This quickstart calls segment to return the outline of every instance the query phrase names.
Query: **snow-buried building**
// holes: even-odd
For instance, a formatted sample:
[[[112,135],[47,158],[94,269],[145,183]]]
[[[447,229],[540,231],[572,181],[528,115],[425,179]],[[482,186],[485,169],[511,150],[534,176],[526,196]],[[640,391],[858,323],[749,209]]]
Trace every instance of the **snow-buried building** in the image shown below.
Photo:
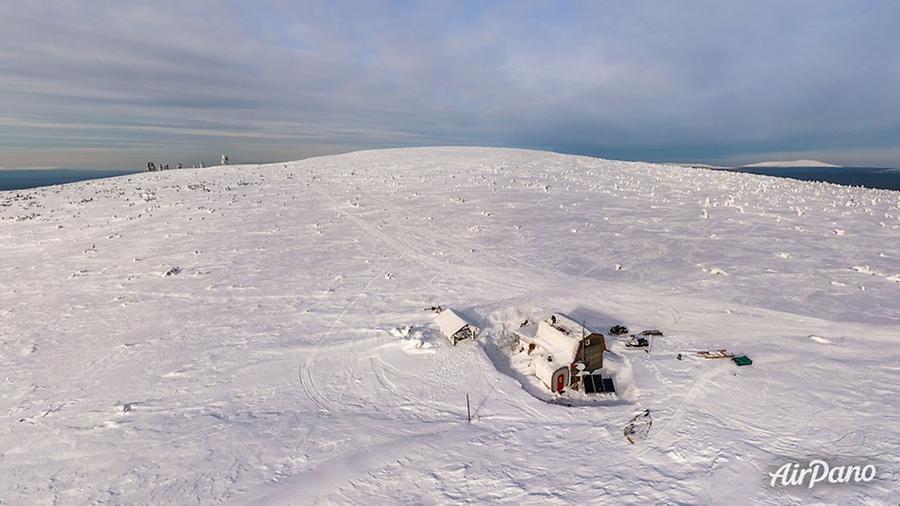
[[[602,334],[591,329],[561,313],[554,313],[547,318],[535,324],[524,325],[515,332],[523,349],[533,356],[533,373],[553,392],[561,392],[569,387],[576,389],[581,388],[581,373],[590,373],[603,367],[603,354],[606,350],[605,339]]]

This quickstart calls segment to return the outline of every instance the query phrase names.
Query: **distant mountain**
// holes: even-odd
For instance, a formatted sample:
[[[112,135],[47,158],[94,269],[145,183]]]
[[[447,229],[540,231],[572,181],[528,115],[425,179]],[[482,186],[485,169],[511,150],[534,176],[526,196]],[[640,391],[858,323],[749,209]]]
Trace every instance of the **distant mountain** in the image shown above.
[[[789,161],[767,161],[749,164],[740,167],[818,167],[838,168],[842,166],[828,163],[816,160],[791,160]]]

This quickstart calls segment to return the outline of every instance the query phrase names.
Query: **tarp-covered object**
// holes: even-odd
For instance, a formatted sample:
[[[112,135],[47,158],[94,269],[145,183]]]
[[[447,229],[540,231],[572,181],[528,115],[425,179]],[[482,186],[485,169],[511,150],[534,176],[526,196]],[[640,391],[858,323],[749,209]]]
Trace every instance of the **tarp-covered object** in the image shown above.
[[[732,358],[732,361],[739,366],[745,366],[750,365],[753,363],[751,359],[749,357],[745,356],[741,355],[743,356],[737,356]]]

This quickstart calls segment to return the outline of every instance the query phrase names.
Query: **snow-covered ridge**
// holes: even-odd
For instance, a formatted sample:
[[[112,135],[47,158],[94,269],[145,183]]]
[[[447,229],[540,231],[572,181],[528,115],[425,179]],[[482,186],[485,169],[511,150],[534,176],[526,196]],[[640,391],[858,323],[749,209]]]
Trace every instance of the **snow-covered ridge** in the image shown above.
[[[741,167],[793,167],[810,168],[814,167],[831,168],[838,168],[842,166],[816,160],[810,160],[802,159],[800,160],[778,161],[765,161],[744,165]]]
[[[505,503],[530,504],[671,502],[690,503],[896,503],[900,419],[895,365],[900,362],[900,257],[893,246],[900,232],[900,193],[726,172],[603,160],[533,151],[477,148],[421,148],[361,152],[281,164],[236,166],[150,173],[0,194],[0,501],[10,503],[311,503]],[[523,323],[558,311],[602,332],[617,324],[664,331],[649,353],[628,350],[614,337],[606,336],[612,362],[634,381],[624,402],[573,408],[539,401],[503,359],[504,339]],[[767,488],[767,474],[789,459],[834,455],[874,461],[884,472],[872,484],[804,490]],[[478,342],[446,343],[423,308],[437,304],[455,308],[483,329]],[[646,408],[654,419],[647,439],[631,445],[623,436],[623,426]],[[726,361],[698,358],[693,351],[726,349],[753,357],[753,365],[739,369]],[[470,396],[473,422],[466,423],[466,393]]]

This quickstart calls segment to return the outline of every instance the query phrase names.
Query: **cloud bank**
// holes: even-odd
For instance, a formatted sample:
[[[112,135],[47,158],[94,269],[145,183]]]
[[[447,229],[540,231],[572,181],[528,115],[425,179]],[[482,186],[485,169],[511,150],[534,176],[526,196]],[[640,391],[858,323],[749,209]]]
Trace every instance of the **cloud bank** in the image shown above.
[[[268,161],[373,147],[464,144],[528,147],[628,159],[741,163],[794,154],[846,164],[900,165],[900,4],[888,1],[626,2],[417,2],[169,1],[15,1],[0,3],[0,165],[140,166],[148,160],[212,161],[224,150],[235,160]]]

